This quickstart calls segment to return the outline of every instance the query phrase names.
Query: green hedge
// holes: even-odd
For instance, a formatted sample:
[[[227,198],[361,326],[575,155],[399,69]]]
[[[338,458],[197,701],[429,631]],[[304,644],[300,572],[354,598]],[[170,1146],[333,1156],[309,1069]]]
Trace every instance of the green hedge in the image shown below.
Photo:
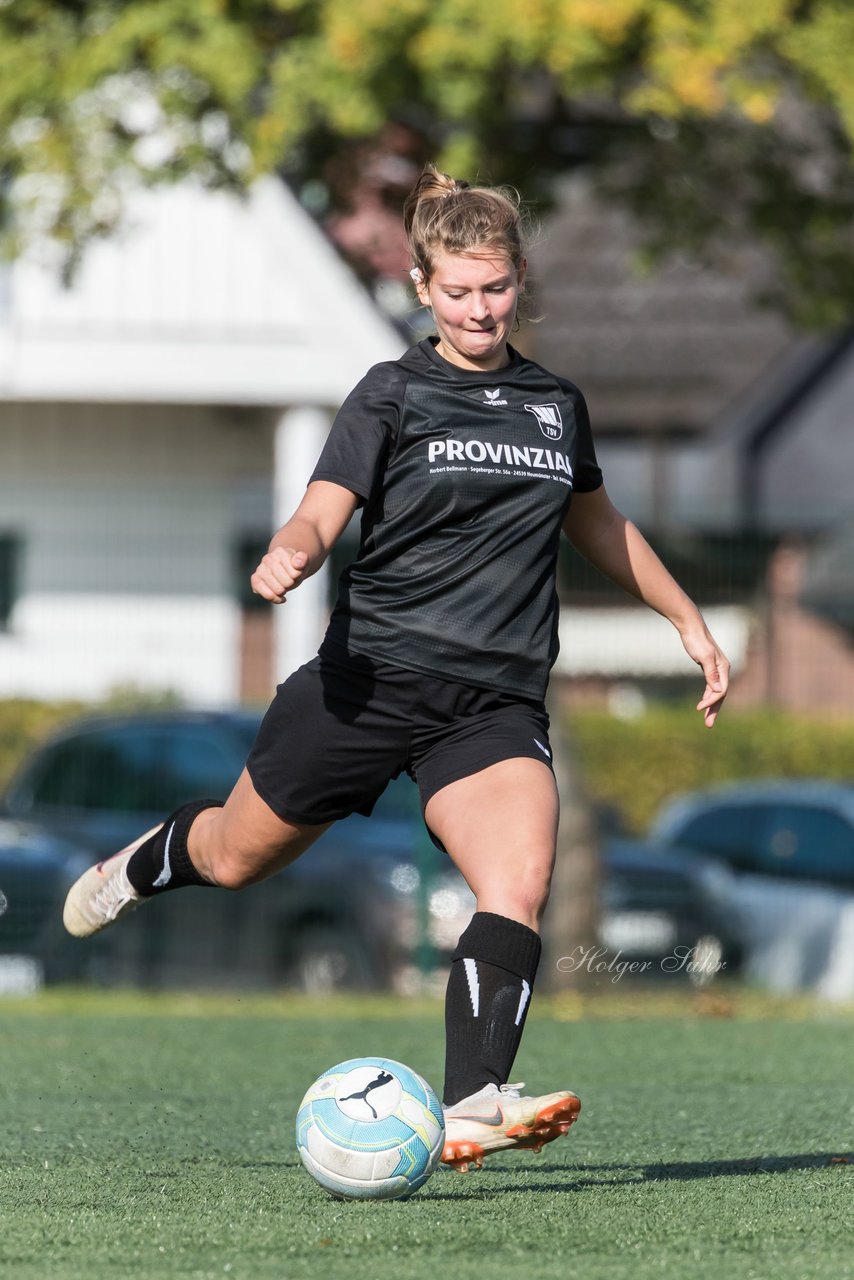
[[[677,793],[732,780],[775,777],[818,777],[850,781],[854,778],[854,722],[839,718],[818,719],[771,711],[724,712],[713,729],[708,731],[693,713],[680,708],[653,708],[634,720],[617,719],[604,712],[576,711],[569,716],[568,724],[586,791],[591,798],[618,808],[629,831],[643,831],[664,801]]]
[[[4,788],[19,762],[34,745],[46,737],[63,722],[72,719],[84,710],[83,704],[71,702],[51,703],[17,698],[0,701],[0,787]]]

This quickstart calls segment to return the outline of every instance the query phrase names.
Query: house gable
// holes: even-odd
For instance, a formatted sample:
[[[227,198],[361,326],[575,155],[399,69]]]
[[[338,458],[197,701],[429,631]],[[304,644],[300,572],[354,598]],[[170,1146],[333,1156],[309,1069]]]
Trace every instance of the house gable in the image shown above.
[[[292,193],[272,177],[258,182],[246,198],[189,183],[134,195],[123,232],[92,245],[70,287],[63,286],[47,248],[15,263],[8,274],[6,307],[0,315],[0,398],[16,399],[238,404],[339,403],[370,364],[398,355],[404,345]]]

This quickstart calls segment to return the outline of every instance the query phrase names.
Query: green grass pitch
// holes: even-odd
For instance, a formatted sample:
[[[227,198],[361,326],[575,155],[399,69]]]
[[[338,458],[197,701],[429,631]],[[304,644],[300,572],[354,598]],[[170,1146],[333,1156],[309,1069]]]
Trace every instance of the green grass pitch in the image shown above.
[[[656,1280],[816,1280],[854,1276],[854,1093],[854,1019],[849,1011],[733,1000],[702,1005],[685,997],[658,1003],[627,995],[610,1009],[542,999],[532,1013],[514,1076],[538,1091],[570,1086],[583,1098],[582,1116],[570,1134],[541,1152],[495,1156],[478,1175],[439,1171],[411,1202],[341,1204],[326,1197],[301,1169],[293,1142],[294,1113],[306,1087],[324,1068],[353,1055],[381,1054],[404,1060],[441,1087],[442,1013],[438,1001],[399,1002],[389,999],[190,998],[51,993],[32,1000],[0,1003],[0,1133],[0,1274],[12,1280],[256,1277],[436,1280],[501,1280],[505,1277]]]

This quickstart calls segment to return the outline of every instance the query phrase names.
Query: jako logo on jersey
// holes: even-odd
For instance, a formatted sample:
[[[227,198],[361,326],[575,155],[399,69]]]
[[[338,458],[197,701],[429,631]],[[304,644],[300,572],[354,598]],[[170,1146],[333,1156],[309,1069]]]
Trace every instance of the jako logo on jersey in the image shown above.
[[[497,388],[494,390],[484,390],[485,403],[496,406],[507,406],[508,402],[506,399],[499,398],[501,393],[501,389]]]
[[[562,436],[562,421],[558,405],[554,403],[537,405],[524,405],[525,410],[534,414],[538,421],[542,432],[547,439],[554,441],[560,440]]]

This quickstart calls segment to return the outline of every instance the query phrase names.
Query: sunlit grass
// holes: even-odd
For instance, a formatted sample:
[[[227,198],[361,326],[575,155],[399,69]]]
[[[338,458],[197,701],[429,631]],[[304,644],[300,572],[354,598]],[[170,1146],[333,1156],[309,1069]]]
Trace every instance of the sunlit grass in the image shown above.
[[[446,1272],[461,1280],[514,1280],[530,1273],[540,1280],[834,1280],[854,1274],[849,1237],[854,1120],[851,1087],[854,1021],[849,1009],[722,988],[717,992],[615,990],[596,994],[540,997],[512,1075],[537,1092],[569,1086],[582,1097],[582,1116],[569,1135],[541,1152],[498,1155],[468,1178],[441,1170],[409,1203],[343,1204],[328,1199],[299,1165],[292,1131],[299,1100],[315,1075],[343,1058],[378,1053],[406,1061],[441,1088],[443,1030],[441,1000],[359,996],[318,1000],[296,995],[174,994],[49,990],[29,999],[0,1001],[0,1103],[4,1136],[0,1159],[0,1274],[16,1280],[191,1280],[227,1276],[245,1280],[381,1280],[386,1276],[431,1280]]]

